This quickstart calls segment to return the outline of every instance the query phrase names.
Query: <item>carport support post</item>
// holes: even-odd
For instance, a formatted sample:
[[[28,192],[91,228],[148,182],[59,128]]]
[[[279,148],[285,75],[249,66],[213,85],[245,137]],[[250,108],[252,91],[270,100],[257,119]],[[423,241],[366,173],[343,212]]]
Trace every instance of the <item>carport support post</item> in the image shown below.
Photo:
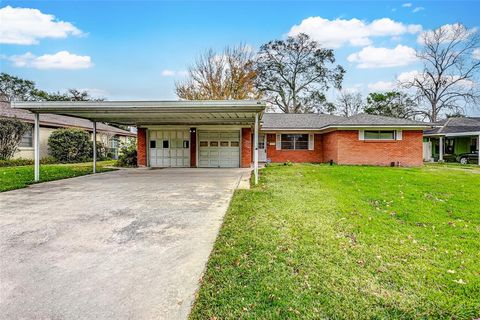
[[[258,184],[258,126],[259,128],[258,121],[258,113],[255,114],[255,119],[254,138],[254,173],[255,185]]]
[[[93,173],[96,173],[96,157],[97,159],[96,151],[97,153],[96,146],[96,123],[97,122],[93,121]]]
[[[443,155],[444,149],[443,138],[441,135],[439,138],[439,162],[443,162]]]
[[[39,117],[39,113],[35,113],[34,120],[34,181],[37,182],[40,180],[40,136]]]

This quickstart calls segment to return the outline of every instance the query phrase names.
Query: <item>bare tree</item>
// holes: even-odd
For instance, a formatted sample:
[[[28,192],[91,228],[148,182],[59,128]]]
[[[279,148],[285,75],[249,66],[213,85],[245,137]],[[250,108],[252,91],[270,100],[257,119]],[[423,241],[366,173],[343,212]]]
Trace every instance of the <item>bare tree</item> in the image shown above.
[[[342,90],[339,95],[337,99],[336,106],[337,111],[343,116],[348,117],[355,115],[359,113],[363,110],[363,100],[362,95],[358,92],[350,92]]]
[[[326,101],[325,93],[330,87],[341,88],[341,84],[345,71],[340,65],[334,66],[335,60],[333,50],[322,48],[319,43],[311,39],[304,33],[294,37],[289,37],[285,40],[275,40],[262,45],[257,60],[257,75],[256,82],[257,88],[263,92],[270,103],[275,107],[286,113],[320,112],[329,111],[324,109],[332,105]]]
[[[254,81],[256,74],[254,68],[254,54],[250,48],[244,45],[231,48],[229,47],[225,48],[222,54],[218,54],[211,49],[199,57],[194,66],[190,67],[188,71],[188,79],[183,82],[176,83],[176,93],[181,99],[192,100],[215,100],[244,99],[256,99],[260,97],[260,93],[254,86]]]
[[[415,75],[412,79],[401,82],[402,86],[416,91],[417,97],[425,106],[424,114],[430,121],[434,122],[447,111],[455,113],[462,113],[467,108],[480,102],[480,94],[478,80],[478,75],[480,68],[480,59],[474,55],[479,51],[480,38],[476,30],[468,30],[464,25],[458,24],[446,25],[431,31],[424,32],[421,36],[422,48],[416,52],[418,57],[423,63],[423,71]]]

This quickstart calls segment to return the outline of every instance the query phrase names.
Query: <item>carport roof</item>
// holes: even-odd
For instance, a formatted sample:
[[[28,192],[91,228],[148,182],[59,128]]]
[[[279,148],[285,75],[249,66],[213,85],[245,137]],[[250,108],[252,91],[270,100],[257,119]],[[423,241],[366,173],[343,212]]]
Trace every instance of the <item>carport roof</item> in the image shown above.
[[[206,124],[253,124],[255,120],[255,114],[264,112],[265,103],[257,100],[209,100],[207,101],[77,101],[17,102],[12,103],[13,108],[25,109],[35,113],[57,114],[88,119],[92,121],[105,122],[139,126],[146,125],[177,124],[191,125]]]

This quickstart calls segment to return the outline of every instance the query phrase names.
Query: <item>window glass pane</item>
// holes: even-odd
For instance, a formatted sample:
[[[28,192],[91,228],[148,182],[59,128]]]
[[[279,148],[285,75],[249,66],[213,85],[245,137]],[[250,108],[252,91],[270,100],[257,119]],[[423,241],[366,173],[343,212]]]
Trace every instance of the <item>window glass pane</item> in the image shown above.
[[[281,134],[281,149],[287,149],[285,150],[294,149],[294,135],[286,134]]]
[[[308,149],[308,141],[296,141],[295,145],[295,149],[300,149],[300,150],[304,149]]]
[[[200,141],[200,147],[207,147],[208,145],[208,141]]]
[[[373,139],[379,139],[379,132],[377,131],[364,131],[364,139],[368,140]]]
[[[292,141],[282,141],[281,144],[281,149],[286,149],[286,150],[290,149],[294,149],[294,142]]]
[[[308,149],[308,134],[282,134],[281,137],[281,149],[296,149],[300,150],[304,149]]]
[[[169,148],[169,140],[163,140],[163,148]]]
[[[229,142],[227,141],[221,141],[220,144],[221,147],[228,147],[229,146]]]
[[[210,141],[210,147],[218,147],[218,141]]]
[[[33,133],[33,129],[31,126],[22,137],[19,147],[32,147],[33,145],[33,137],[32,139]]]
[[[364,131],[364,139],[367,140],[395,140],[395,132],[394,130],[390,130],[388,131]]]
[[[477,138],[472,138],[471,141],[470,148],[470,152],[474,152],[475,151],[479,149],[477,149],[478,141],[477,143]]]
[[[151,140],[150,143],[150,148],[156,148],[156,141],[155,140]]]
[[[297,141],[301,141],[308,142],[308,134],[298,134],[300,135],[295,135],[295,137]]]
[[[189,141],[188,140],[184,140],[183,143],[183,148],[189,148]]]
[[[239,147],[239,142],[237,141],[231,141],[230,144],[231,147]]]
[[[393,140],[395,139],[395,135],[394,131],[381,131],[380,134],[380,139],[389,140]]]

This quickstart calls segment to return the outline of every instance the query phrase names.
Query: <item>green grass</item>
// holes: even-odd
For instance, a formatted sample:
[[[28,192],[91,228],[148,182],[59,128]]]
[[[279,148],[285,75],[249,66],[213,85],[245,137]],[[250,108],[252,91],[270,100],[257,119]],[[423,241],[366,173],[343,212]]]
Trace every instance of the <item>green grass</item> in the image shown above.
[[[240,190],[235,193],[213,250],[190,318],[195,319],[428,319],[472,319],[480,316],[480,175],[478,171],[457,169],[446,166],[428,166],[421,168],[391,168],[352,166],[295,165],[293,166],[271,166],[261,171],[261,183],[250,190]]]
[[[22,188],[34,183],[34,167],[30,165],[28,166],[0,167],[0,192]],[[62,164],[56,164],[40,165],[40,176],[41,182],[56,180],[91,174],[92,172],[92,162],[88,163]],[[101,161],[97,163],[97,172],[109,171],[114,169],[105,167],[115,165],[115,161]]]

